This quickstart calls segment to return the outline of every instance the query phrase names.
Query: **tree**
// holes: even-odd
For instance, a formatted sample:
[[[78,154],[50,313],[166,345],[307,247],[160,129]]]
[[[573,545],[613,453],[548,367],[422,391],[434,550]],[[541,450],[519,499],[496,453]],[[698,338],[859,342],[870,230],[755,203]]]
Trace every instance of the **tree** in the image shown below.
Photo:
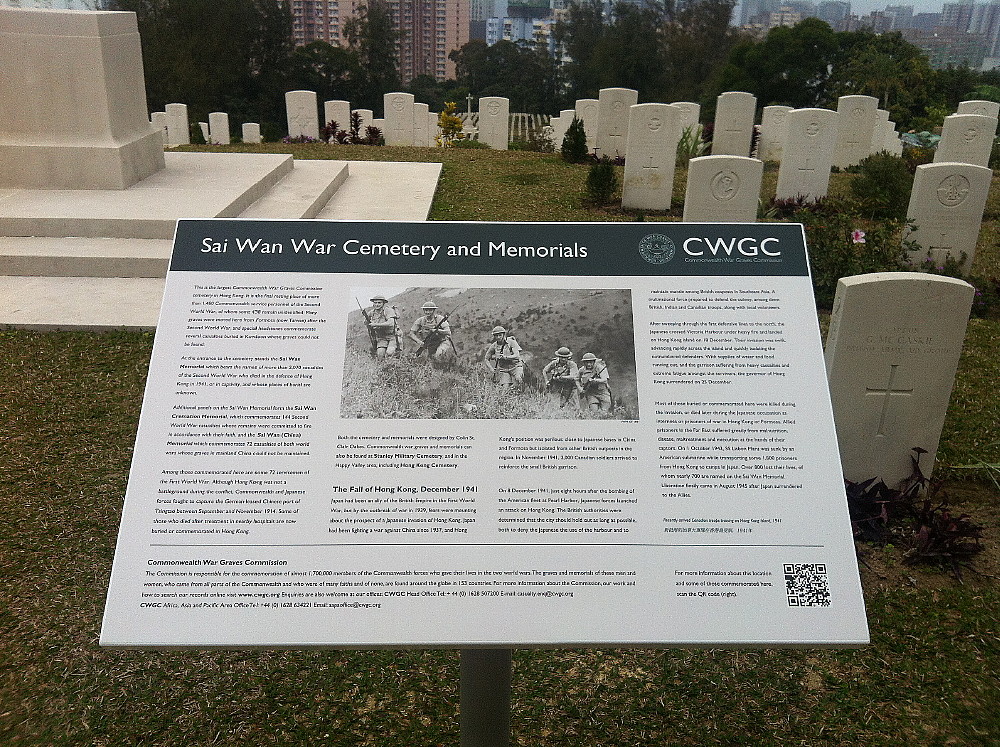
[[[818,106],[828,100],[828,84],[833,63],[837,57],[839,47],[836,34],[829,25],[819,19],[807,18],[792,27],[779,27],[772,29],[763,41],[742,40],[734,46],[717,80],[715,91],[740,90],[753,93],[762,105],[781,104],[799,108]]]
[[[474,96],[503,96],[510,99],[512,111],[552,113],[558,110],[558,98],[560,89],[557,65],[543,46],[526,42],[514,43],[503,39],[490,47],[480,40],[473,40],[451,54],[450,58],[456,63],[456,84],[465,88]]]
[[[636,89],[643,100],[663,100],[663,93],[667,87],[665,78],[667,74],[666,51],[661,32],[665,22],[663,6],[650,5],[642,8],[631,3],[619,2],[614,6],[612,18],[591,58],[595,67],[600,87],[622,87]]]
[[[359,6],[357,13],[344,26],[344,35],[349,49],[355,56],[357,64],[355,83],[356,108],[382,109],[383,94],[399,90],[402,86],[397,68],[396,46],[401,36],[394,26],[389,5],[383,0],[371,0],[365,5]]]
[[[595,56],[606,31],[604,20],[603,5],[601,0],[572,0],[566,11],[566,18],[557,23],[554,30],[554,40],[572,60],[563,66],[567,84],[567,92],[571,100],[582,98],[596,97],[601,84],[602,77]]]
[[[347,49],[333,46],[323,41],[315,41],[295,49],[291,62],[290,84],[294,89],[315,91],[319,100],[352,100],[356,92],[357,62],[356,57]]]
[[[205,119],[210,111],[227,111],[237,119],[273,122],[283,120],[283,100],[292,48],[290,13],[286,4],[267,0],[214,0],[210,4],[198,0],[111,0],[110,9],[136,12],[141,37],[148,103],[153,109],[162,109],[166,103],[181,102],[188,104],[192,119]]]

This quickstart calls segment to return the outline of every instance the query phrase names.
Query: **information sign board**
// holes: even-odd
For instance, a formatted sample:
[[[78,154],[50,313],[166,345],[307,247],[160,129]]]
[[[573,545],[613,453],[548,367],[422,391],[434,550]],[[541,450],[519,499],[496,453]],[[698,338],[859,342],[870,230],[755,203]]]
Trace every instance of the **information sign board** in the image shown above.
[[[101,638],[105,646],[484,647],[587,645],[860,645],[868,636],[801,226],[786,224],[617,223],[613,224],[186,220],[179,222],[138,431]]]

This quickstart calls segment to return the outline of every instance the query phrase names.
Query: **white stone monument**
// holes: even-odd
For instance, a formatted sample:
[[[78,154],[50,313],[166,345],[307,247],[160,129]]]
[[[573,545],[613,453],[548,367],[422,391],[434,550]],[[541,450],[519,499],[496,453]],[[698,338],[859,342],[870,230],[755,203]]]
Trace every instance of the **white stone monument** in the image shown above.
[[[383,132],[386,144],[392,146],[410,146],[414,144],[413,137],[414,115],[414,98],[412,94],[400,92],[385,93],[383,97],[385,126]]]
[[[365,131],[368,126],[372,126],[374,118],[373,111],[370,109],[356,109],[355,112],[360,116],[360,124],[359,133],[361,137],[365,137]]]
[[[171,146],[190,144],[190,126],[187,105],[180,103],[171,103],[165,105],[165,112],[167,123],[167,137],[168,145]]]
[[[991,152],[997,127],[997,118],[979,114],[955,114],[945,118],[940,141],[934,155],[933,163],[949,162],[973,164],[979,166],[988,167]]]
[[[833,165],[843,169],[857,164],[871,154],[871,148],[877,116],[878,99],[870,96],[852,95],[839,97],[837,110],[838,122],[838,135],[834,155]]]
[[[150,116],[151,123],[161,134],[163,146],[167,144],[167,119],[166,112],[152,112]]]
[[[338,130],[342,130],[349,133],[351,128],[350,118],[351,110],[349,101],[341,100],[326,100],[323,105],[324,115],[322,126],[326,126],[331,122],[336,122]]]
[[[306,137],[317,141],[320,136],[319,128],[317,95],[314,91],[298,90],[286,92],[285,97],[288,132],[290,138]]]
[[[920,246],[910,257],[916,263],[921,263],[928,255],[941,264],[949,255],[962,263],[963,272],[967,272],[971,269],[993,171],[988,168],[960,163],[934,163],[917,166],[906,218],[916,227],[907,233],[906,238]]]
[[[854,483],[878,477],[892,488],[912,473],[913,447],[926,450],[919,462],[925,477],[931,474],[959,359],[975,289],[964,281],[942,276],[905,272],[887,272],[848,277],[839,279],[826,347],[826,365],[844,476]]]
[[[479,141],[485,143],[495,150],[507,150],[509,141],[509,99],[502,97],[481,97],[478,102],[479,110]]]
[[[262,142],[261,132],[259,123],[244,123],[241,129],[243,143],[258,144]]]
[[[673,102],[671,105],[675,106],[681,113],[679,124],[681,132],[690,127],[698,127],[700,123],[700,105],[693,102]]]
[[[198,123],[202,138],[206,144],[212,143],[210,134],[209,123],[199,121]]]
[[[649,103],[631,106],[628,131],[629,155],[625,165],[622,190],[622,204],[625,208],[668,211],[671,206],[677,146],[681,135],[679,124],[681,113],[676,107],[666,104]]]
[[[718,96],[712,138],[712,155],[730,155],[744,157],[749,157],[756,112],[756,97],[749,93],[729,91]]]
[[[787,116],[793,107],[777,105],[763,107],[758,146],[758,160],[781,162],[787,130]]]
[[[596,147],[597,141],[597,132],[599,116],[599,99],[578,99],[575,103],[575,107],[576,117],[582,121],[584,126],[587,138],[587,146],[589,151],[593,151]]]
[[[231,144],[231,139],[230,126],[228,113],[222,112],[214,112],[209,114],[209,135],[208,142],[216,144]]]
[[[596,145],[598,156],[606,156],[609,158],[626,157],[628,145],[627,139],[630,117],[630,107],[637,104],[638,92],[632,89],[622,88],[604,88],[599,91],[598,106],[597,141]]]
[[[827,195],[833,156],[837,135],[837,113],[831,110],[815,108],[793,110],[786,115],[786,136],[776,190],[776,199],[784,200],[801,197],[814,201]]]
[[[413,145],[419,147],[429,147],[431,144],[428,126],[429,116],[429,105],[415,102],[413,106],[414,117],[413,134]]]
[[[0,8],[0,187],[32,189],[124,189],[165,168],[161,132],[150,123],[147,112],[139,35],[134,14],[93,11],[27,12],[12,8]],[[27,85],[46,95],[25,95]]]
[[[566,109],[561,111],[559,116],[552,119],[551,124],[553,131],[552,136],[553,142],[556,152],[560,152],[565,135],[573,119],[576,115],[575,109]]]
[[[977,114],[996,118],[1000,116],[1000,103],[986,100],[967,100],[959,103],[956,114]]]
[[[688,179],[686,187],[683,220],[695,222],[756,222],[763,169],[763,162],[748,157],[711,155],[692,159],[689,163]]]

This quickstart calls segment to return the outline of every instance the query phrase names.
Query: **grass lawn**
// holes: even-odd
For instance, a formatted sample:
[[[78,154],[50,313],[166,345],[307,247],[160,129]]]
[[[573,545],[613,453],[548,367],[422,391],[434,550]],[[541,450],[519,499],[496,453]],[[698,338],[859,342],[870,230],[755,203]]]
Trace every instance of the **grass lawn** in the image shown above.
[[[96,644],[152,339],[151,333],[40,333],[0,330],[0,580],[0,745],[190,746],[201,745],[365,745],[415,747],[458,744],[458,653],[453,651],[269,652],[166,652],[103,651]],[[672,745],[1000,745],[1000,597],[998,593],[1000,497],[982,472],[954,468],[983,459],[1000,463],[1000,357],[996,346],[1000,320],[972,320],[939,455],[939,474],[957,505],[987,527],[984,551],[961,583],[945,572],[901,564],[900,548],[862,548],[863,572],[873,643],[863,650],[658,651],[581,649],[514,652],[513,743],[533,747]],[[529,153],[345,146],[273,146],[301,157],[441,161],[445,167],[431,216],[438,220],[634,220],[620,210],[599,211],[580,204],[587,167],[565,165],[555,156]],[[975,263],[980,275],[999,275],[1000,251],[995,242],[1000,213],[993,194]],[[850,176],[836,175],[836,189]]]

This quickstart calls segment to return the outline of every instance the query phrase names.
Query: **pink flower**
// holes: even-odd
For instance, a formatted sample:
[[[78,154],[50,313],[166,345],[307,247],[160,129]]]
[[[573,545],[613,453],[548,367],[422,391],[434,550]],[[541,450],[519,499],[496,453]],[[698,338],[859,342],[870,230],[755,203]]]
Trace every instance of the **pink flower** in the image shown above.
[[[865,237],[866,235],[864,231],[857,229],[852,231],[851,236],[853,243],[857,244],[862,243],[866,243]]]

